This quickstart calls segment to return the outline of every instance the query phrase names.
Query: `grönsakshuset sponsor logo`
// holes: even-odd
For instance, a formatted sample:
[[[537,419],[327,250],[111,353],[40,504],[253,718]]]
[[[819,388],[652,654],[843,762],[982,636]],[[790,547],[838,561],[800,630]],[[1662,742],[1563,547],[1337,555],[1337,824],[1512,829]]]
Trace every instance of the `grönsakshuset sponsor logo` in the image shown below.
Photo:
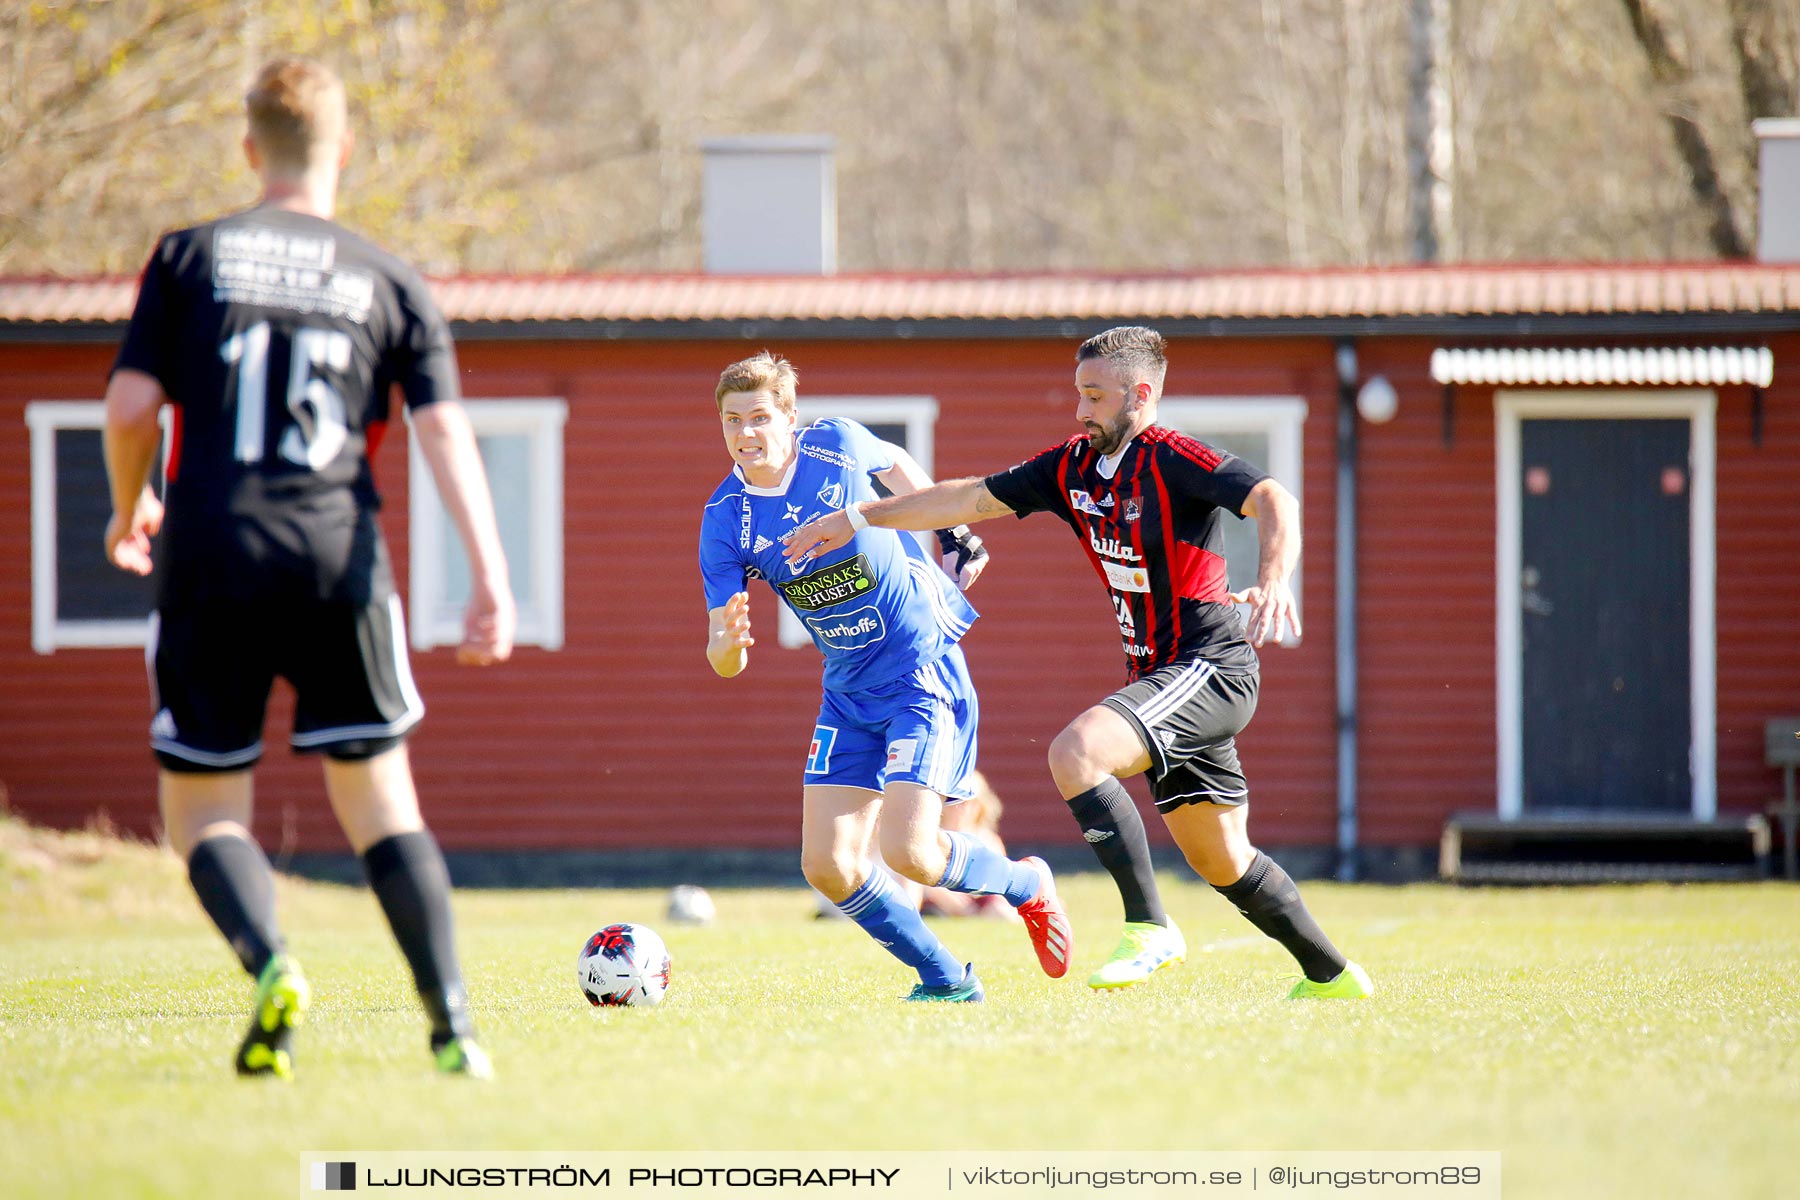
[[[798,578],[780,583],[779,587],[788,600],[797,608],[807,612],[814,612],[834,606],[871,592],[875,582],[868,556],[860,554],[853,558],[824,567]]]

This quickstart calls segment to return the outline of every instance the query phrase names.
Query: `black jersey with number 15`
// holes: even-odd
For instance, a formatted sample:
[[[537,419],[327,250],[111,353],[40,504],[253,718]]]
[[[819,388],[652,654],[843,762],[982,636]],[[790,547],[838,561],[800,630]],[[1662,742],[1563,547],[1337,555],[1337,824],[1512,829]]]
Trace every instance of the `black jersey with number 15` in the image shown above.
[[[1249,493],[1266,475],[1242,460],[1173,430],[1151,425],[1108,460],[1094,453],[1086,435],[1078,435],[984,481],[992,495],[1020,515],[1049,510],[1071,526],[1108,593],[1118,621],[1131,679],[1184,658],[1203,657],[1228,674],[1253,673],[1259,665],[1229,598],[1219,522],[1221,511],[1238,516]]]
[[[457,369],[448,326],[412,268],[328,220],[283,210],[262,207],[164,236],[145,268],[138,300],[114,369],[131,368],[157,377],[176,409],[168,465],[167,511],[159,556],[160,596],[253,595],[273,577],[315,589],[322,598],[381,587],[387,566],[373,519],[379,500],[368,463],[388,419],[390,392],[398,384],[410,409],[458,397]]]

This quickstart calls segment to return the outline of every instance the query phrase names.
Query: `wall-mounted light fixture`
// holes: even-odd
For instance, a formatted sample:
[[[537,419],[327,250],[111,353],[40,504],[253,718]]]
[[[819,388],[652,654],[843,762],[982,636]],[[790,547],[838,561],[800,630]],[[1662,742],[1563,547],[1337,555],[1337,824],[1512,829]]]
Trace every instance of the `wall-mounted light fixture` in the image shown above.
[[[1373,424],[1383,424],[1393,419],[1397,412],[1398,402],[1396,390],[1385,376],[1376,374],[1362,384],[1356,396],[1357,411],[1363,419]]]

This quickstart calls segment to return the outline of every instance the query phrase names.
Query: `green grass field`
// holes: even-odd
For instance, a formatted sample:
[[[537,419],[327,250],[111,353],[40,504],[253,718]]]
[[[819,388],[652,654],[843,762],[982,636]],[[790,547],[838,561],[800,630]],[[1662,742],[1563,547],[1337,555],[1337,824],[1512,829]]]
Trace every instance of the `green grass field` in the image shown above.
[[[0,1192],[10,1197],[292,1195],[300,1151],[328,1149],[865,1149],[1500,1150],[1508,1196],[1791,1196],[1800,1102],[1800,892],[1790,885],[1511,890],[1307,886],[1308,900],[1327,928],[1376,978],[1379,996],[1362,1003],[1285,1002],[1287,959],[1201,884],[1166,878],[1165,895],[1189,939],[1190,959],[1143,989],[1095,995],[1079,979],[1111,949],[1119,903],[1103,876],[1069,876],[1062,887],[1077,926],[1077,970],[1061,982],[1041,977],[1018,927],[984,920],[942,922],[945,939],[979,965],[990,994],[986,1006],[903,1006],[910,979],[848,923],[816,921],[802,891],[715,891],[720,919],[702,930],[667,925],[661,891],[462,892],[457,913],[472,995],[499,1077],[487,1086],[435,1076],[401,961],[366,891],[289,882],[281,889],[282,917],[316,992],[293,1086],[235,1079],[230,1067],[250,988],[199,911],[172,856],[90,835],[54,836],[0,819]],[[666,935],[675,956],[674,989],[660,1010],[591,1010],[573,983],[573,958],[587,933],[612,920],[647,921]]]

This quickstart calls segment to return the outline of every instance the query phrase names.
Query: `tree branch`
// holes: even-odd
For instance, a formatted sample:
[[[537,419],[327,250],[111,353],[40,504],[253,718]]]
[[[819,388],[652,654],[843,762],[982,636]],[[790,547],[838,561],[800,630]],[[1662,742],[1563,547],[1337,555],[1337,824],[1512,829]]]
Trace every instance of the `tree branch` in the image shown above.
[[[1675,51],[1662,24],[1644,0],[1621,0],[1634,34],[1644,54],[1652,76],[1664,97],[1664,114],[1678,153],[1687,167],[1694,196],[1709,223],[1708,236],[1717,254],[1727,258],[1745,258],[1750,249],[1740,233],[1730,198],[1724,193],[1712,148],[1695,115],[1691,95],[1692,73]]]

